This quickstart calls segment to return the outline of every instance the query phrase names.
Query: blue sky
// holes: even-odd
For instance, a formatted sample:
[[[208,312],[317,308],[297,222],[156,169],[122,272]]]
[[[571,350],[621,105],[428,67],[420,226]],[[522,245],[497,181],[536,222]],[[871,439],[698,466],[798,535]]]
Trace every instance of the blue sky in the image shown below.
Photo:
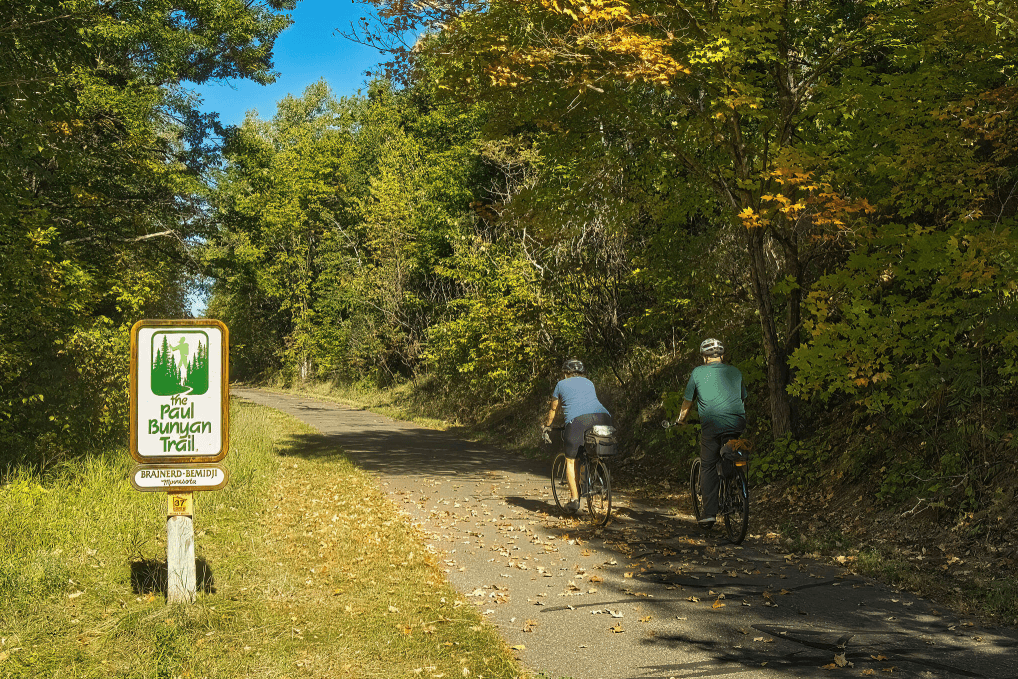
[[[364,71],[371,70],[382,58],[376,50],[350,42],[335,33],[336,29],[348,30],[350,22],[364,15],[364,7],[349,0],[300,0],[292,16],[294,23],[280,35],[275,44],[274,63],[279,76],[274,84],[265,87],[249,81],[231,81],[225,84],[209,83],[195,89],[203,99],[202,110],[219,112],[223,124],[241,124],[248,110],[257,109],[260,117],[266,119],[274,115],[276,102],[289,94],[300,95],[307,86],[322,78],[326,79],[337,96],[352,94],[365,85]]]

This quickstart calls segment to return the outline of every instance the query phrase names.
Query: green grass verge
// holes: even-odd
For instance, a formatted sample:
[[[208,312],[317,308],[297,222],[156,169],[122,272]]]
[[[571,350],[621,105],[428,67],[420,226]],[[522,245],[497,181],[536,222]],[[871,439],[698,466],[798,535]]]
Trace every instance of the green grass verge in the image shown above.
[[[127,480],[132,463],[125,450],[88,456],[43,477],[14,472],[0,494],[0,677],[131,677],[168,679],[238,677],[514,677],[523,674],[499,637],[445,582],[434,557],[424,549],[419,536],[377,487],[377,482],[350,463],[340,451],[317,446],[310,454],[305,444],[316,435],[296,421],[272,410],[235,402],[231,410],[230,485],[224,490],[197,495],[195,521],[197,556],[209,567],[208,590],[192,605],[167,607],[157,576],[165,558],[165,495],[135,492]]]

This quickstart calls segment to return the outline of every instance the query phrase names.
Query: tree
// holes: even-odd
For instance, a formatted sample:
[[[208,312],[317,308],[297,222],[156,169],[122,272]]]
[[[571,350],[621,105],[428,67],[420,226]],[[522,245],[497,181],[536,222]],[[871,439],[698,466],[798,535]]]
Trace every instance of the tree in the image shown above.
[[[6,123],[0,137],[0,320],[6,337],[0,352],[0,448],[37,461],[118,437],[126,425],[126,339],[131,322],[145,316],[184,316],[187,280],[191,272],[190,241],[203,235],[202,174],[216,159],[211,135],[219,129],[215,116],[200,114],[185,85],[230,76],[270,81],[273,40],[290,20],[276,11],[294,6],[291,0],[245,3],[215,0],[180,8],[159,1],[33,0],[26,3],[5,3],[0,10],[0,111]]]
[[[857,104],[891,81],[907,90],[942,73],[936,60],[980,33],[967,3],[896,3],[792,2],[773,0],[696,5],[648,0],[532,0],[528,2],[442,3],[439,7],[375,0],[377,24],[362,35],[394,56],[392,67],[411,79],[414,58],[442,59],[441,84],[457,96],[492,105],[495,120],[538,127],[563,137],[638,137],[651,141],[662,155],[676,160],[686,178],[712,190],[723,217],[718,240],[737,233],[743,251],[766,363],[772,430],[777,437],[795,427],[795,405],[787,390],[793,379],[787,358],[802,343],[803,303],[815,281],[838,265],[853,246],[846,234],[887,203],[888,181],[867,187],[856,180],[874,160],[859,134],[850,139],[844,128],[855,128]],[[937,106],[960,101],[961,93],[934,86],[935,103],[924,99],[891,134],[889,143],[917,144],[935,127],[946,136],[954,121],[935,121]],[[434,31],[409,52],[379,38],[384,34],[399,35],[406,27],[427,25]],[[928,167],[965,156],[944,144],[924,159]],[[903,102],[892,87],[881,114],[895,122]],[[976,67],[964,73],[996,68],[993,54],[981,51]],[[960,17],[965,28],[957,41],[943,27]],[[964,176],[981,182],[976,165],[962,163]]]

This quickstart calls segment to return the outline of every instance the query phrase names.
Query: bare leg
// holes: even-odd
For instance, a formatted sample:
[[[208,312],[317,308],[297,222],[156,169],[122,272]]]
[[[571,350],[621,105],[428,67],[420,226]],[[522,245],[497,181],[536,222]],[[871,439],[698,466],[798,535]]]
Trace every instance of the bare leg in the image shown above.
[[[571,502],[579,499],[578,487],[576,477],[576,458],[566,458],[566,476],[570,491]]]

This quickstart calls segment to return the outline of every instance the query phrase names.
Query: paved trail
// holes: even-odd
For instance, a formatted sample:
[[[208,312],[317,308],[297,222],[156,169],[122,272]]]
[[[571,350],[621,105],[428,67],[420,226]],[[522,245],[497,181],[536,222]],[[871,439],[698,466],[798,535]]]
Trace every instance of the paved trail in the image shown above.
[[[926,677],[1018,678],[1018,635],[1014,630],[980,628],[939,611],[931,603],[830,566],[773,553],[750,537],[742,547],[731,547],[717,530],[705,538],[689,516],[667,507],[640,507],[624,500],[608,529],[595,533],[585,523],[559,515],[549,491],[547,463],[526,460],[491,447],[461,441],[445,433],[328,402],[250,389],[233,389],[233,395],[289,413],[321,431],[303,447],[309,457],[328,447],[342,446],[357,463],[378,475],[381,485],[431,537],[453,585],[496,625],[527,667],[555,678],[612,679],[724,676],[756,677],[887,676]],[[854,666],[836,667],[836,658]]]

